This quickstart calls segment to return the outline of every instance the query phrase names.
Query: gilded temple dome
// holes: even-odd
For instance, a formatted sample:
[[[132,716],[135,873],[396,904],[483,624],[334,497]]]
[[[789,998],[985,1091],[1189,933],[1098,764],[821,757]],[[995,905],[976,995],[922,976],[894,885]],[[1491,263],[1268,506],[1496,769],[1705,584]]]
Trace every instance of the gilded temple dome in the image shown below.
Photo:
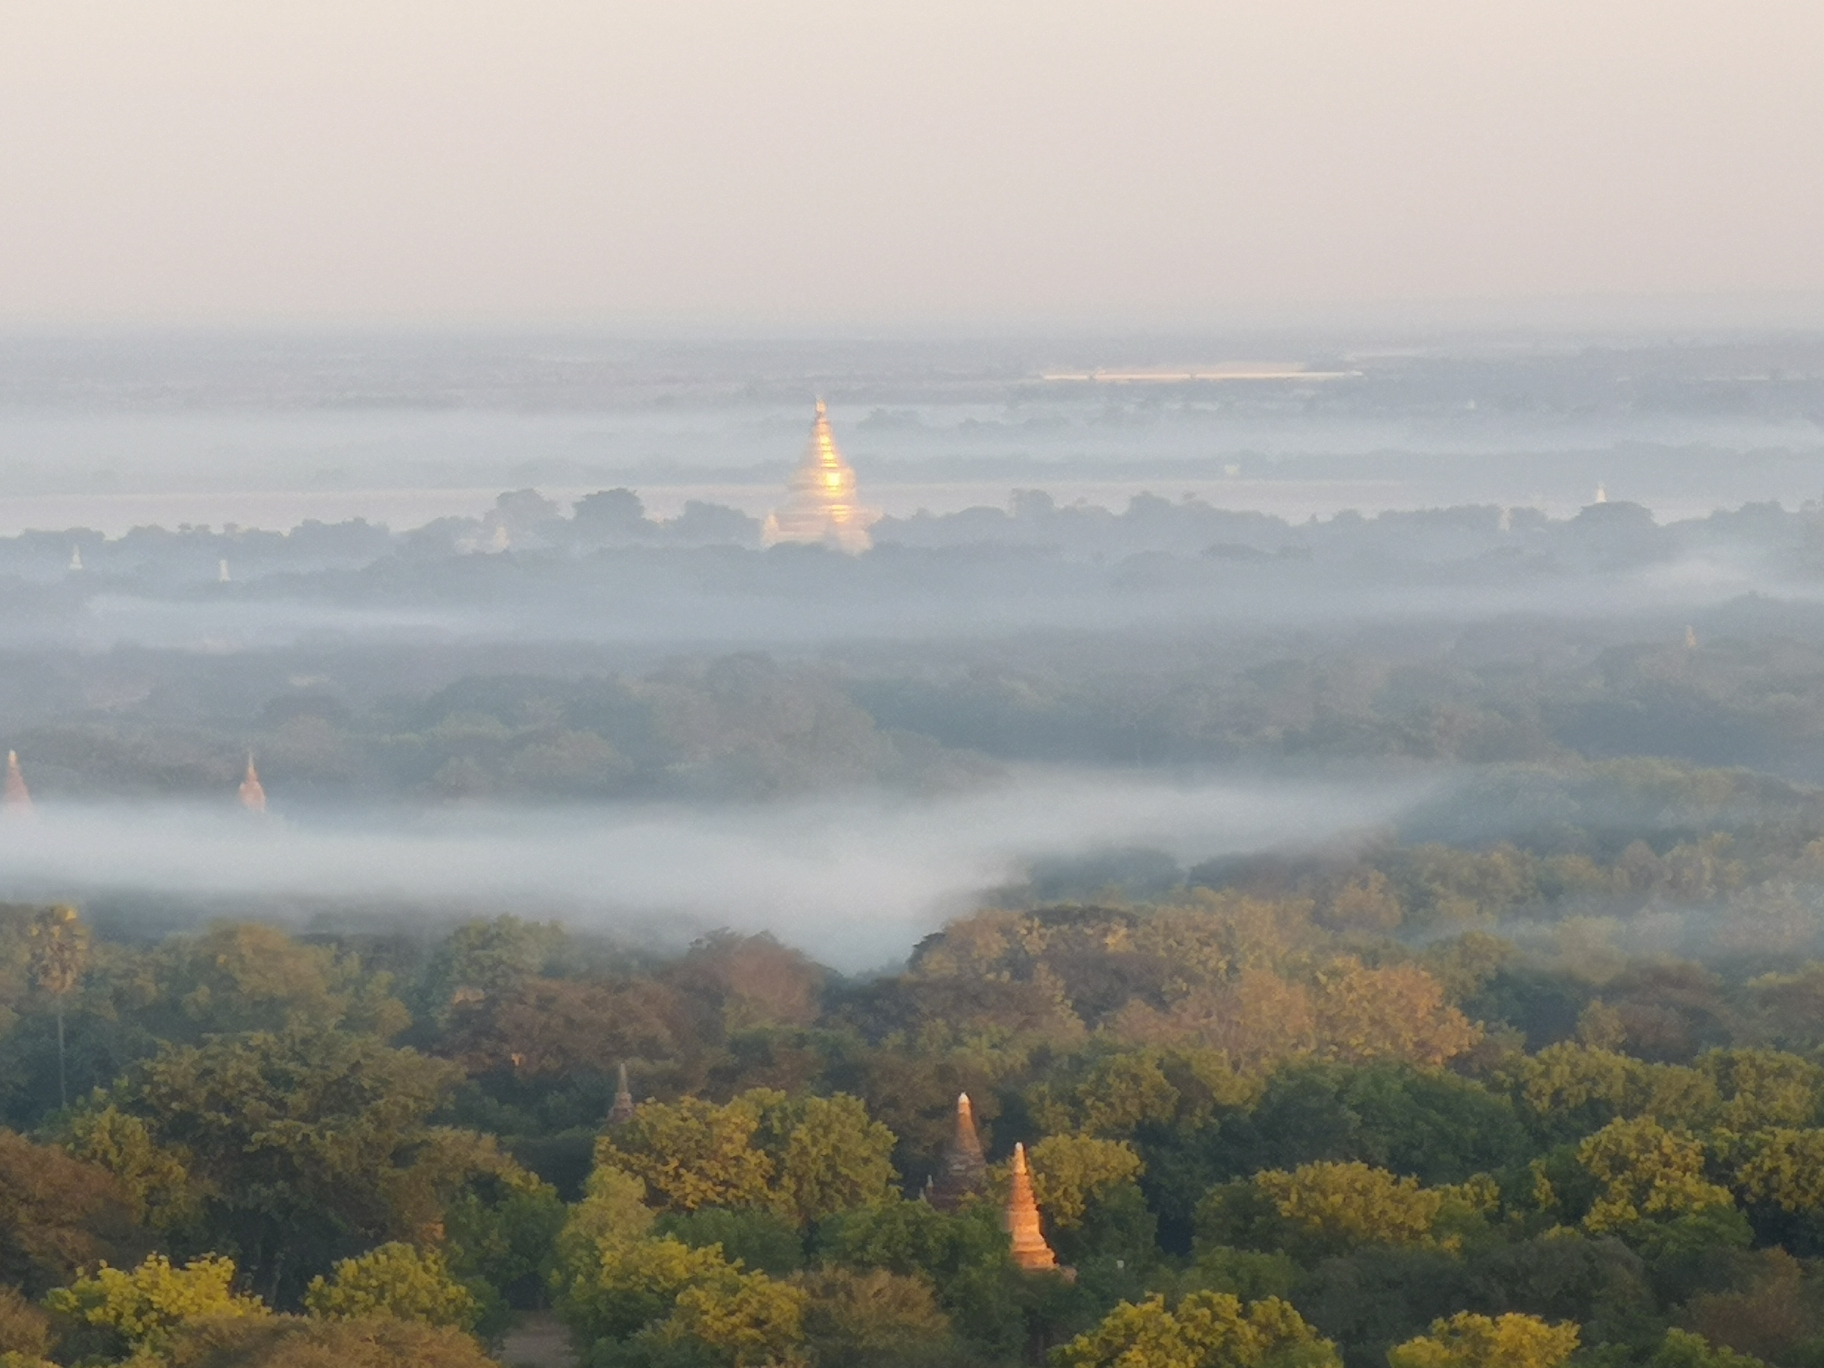
[[[867,528],[879,515],[858,505],[855,474],[837,447],[822,400],[818,401],[804,458],[790,480],[788,499],[765,520],[762,539],[767,546],[784,542],[822,544],[851,553],[868,550],[872,543]]]

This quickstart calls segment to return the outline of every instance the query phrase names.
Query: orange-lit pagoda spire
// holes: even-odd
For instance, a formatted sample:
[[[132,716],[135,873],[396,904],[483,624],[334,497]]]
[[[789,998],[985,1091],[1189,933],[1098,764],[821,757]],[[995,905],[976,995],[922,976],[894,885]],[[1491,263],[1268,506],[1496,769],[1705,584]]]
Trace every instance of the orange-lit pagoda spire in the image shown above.
[[[244,778],[238,789],[238,799],[242,806],[252,812],[263,814],[267,809],[266,795],[256,770],[253,755],[249,751]]]
[[[1028,1271],[1047,1271],[1059,1268],[1055,1254],[1043,1236],[1039,1213],[1028,1170],[1023,1144],[1016,1143],[1012,1161],[1010,1191],[1004,1215],[1004,1226],[1011,1238],[1013,1261],[1022,1269]]]
[[[868,550],[872,543],[867,528],[879,515],[858,505],[855,473],[843,457],[834,440],[823,402],[819,399],[804,459],[790,480],[788,500],[765,520],[762,536],[768,546],[783,542],[824,544],[853,554]]]
[[[16,751],[9,749],[8,754],[3,798],[0,802],[0,807],[7,816],[31,816],[34,811],[34,806],[21,769]]]
[[[986,1181],[986,1160],[974,1119],[972,1105],[967,1093],[960,1093],[956,1104],[955,1127],[952,1139],[944,1154],[941,1172],[927,1188],[926,1195],[932,1205],[946,1211],[955,1209],[965,1197],[981,1191]]]

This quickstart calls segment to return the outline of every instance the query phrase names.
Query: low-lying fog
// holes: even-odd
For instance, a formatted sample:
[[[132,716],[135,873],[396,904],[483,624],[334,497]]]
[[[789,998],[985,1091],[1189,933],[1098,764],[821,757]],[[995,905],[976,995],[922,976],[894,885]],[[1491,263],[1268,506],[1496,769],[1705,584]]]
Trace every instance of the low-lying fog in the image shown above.
[[[1387,821],[1437,787],[1435,776],[1351,781],[1221,777],[1177,784],[1147,777],[1026,770],[985,791],[927,801],[864,792],[758,806],[621,805],[538,809],[468,806],[438,811],[366,810],[295,820],[182,804],[41,805],[37,817],[0,821],[0,900],[77,899],[105,918],[124,899],[140,909],[202,905],[219,914],[325,917],[341,925],[397,921],[407,912],[433,921],[510,912],[671,946],[718,927],[771,932],[839,969],[863,970],[897,961],[922,937],[989,889],[1020,879],[1031,861],[1140,844],[1186,861],[1326,840]]]
[[[94,914],[170,926],[212,915],[432,920],[504,910],[674,941],[717,926],[769,930],[846,969],[882,964],[1033,861],[1144,847],[1184,860],[1318,842],[1381,823],[1464,766],[1558,767],[1631,755],[1824,779],[1824,340],[1738,336],[1703,339],[1186,338],[947,343],[644,344],[581,338],[0,339],[0,749],[17,749],[40,818],[0,826],[0,898],[76,897]],[[868,553],[763,544],[761,517],[783,497],[820,394],[876,521]],[[281,816],[264,823],[223,812],[253,751]],[[1273,359],[1273,379],[1240,379],[1243,358]]]

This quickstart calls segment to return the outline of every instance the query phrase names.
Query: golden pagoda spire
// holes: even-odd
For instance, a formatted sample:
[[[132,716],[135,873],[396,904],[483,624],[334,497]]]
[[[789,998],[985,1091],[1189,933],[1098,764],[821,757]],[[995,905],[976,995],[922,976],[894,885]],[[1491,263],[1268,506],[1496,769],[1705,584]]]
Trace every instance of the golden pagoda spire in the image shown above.
[[[1022,1269],[1028,1271],[1050,1271],[1058,1268],[1055,1254],[1043,1236],[1039,1213],[1028,1170],[1023,1144],[1016,1143],[1012,1161],[1010,1189],[1004,1216],[1004,1226],[1011,1238],[1013,1261]]]
[[[255,767],[254,757],[251,750],[248,754],[244,778],[238,789],[238,799],[242,806],[252,812],[262,814],[267,811],[267,799]]]
[[[957,1096],[954,1135],[944,1154],[941,1172],[936,1181],[928,1186],[926,1194],[931,1204],[941,1210],[954,1210],[965,1197],[980,1191],[986,1179],[986,1161],[974,1118],[972,1103],[965,1091]]]
[[[8,817],[28,817],[34,814],[35,809],[21,770],[16,750],[8,750],[3,799],[0,799],[0,808]]]
[[[804,457],[789,483],[787,501],[766,518],[761,538],[768,547],[784,542],[822,544],[851,553],[868,550],[872,543],[867,528],[879,515],[858,505],[855,474],[836,445],[823,400],[818,399]]]

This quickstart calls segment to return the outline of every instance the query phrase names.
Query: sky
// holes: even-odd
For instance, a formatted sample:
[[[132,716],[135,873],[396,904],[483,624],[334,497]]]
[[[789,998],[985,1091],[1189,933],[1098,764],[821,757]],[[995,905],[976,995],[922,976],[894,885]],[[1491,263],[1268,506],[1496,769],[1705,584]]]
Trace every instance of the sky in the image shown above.
[[[1207,325],[1254,310],[1318,311],[1445,301],[1725,300],[1824,318],[1824,7],[1815,0],[1375,0],[1153,0],[1149,3],[981,0],[647,0],[0,0],[0,326],[285,322],[775,325]]]

